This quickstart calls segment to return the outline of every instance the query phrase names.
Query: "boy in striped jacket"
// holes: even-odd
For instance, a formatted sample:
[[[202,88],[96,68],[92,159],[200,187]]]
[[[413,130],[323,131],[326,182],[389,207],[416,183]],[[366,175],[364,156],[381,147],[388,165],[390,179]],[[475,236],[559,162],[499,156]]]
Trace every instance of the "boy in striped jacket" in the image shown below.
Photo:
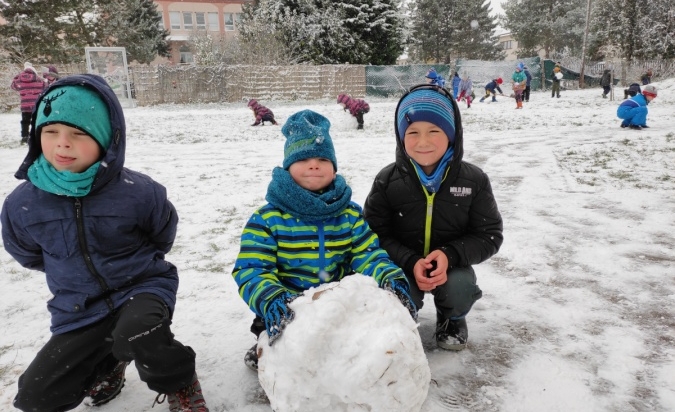
[[[239,288],[239,294],[256,316],[250,330],[258,337],[264,330],[268,333],[270,346],[281,336],[283,329],[295,316],[289,304],[304,291],[321,284],[338,281],[348,275],[358,273],[374,278],[379,286],[394,293],[416,319],[417,310],[409,294],[409,284],[402,270],[393,263],[386,252],[380,247],[378,238],[364,220],[361,207],[351,200],[351,190],[343,177],[337,174],[337,161],[329,130],[330,122],[323,116],[307,109],[290,116],[282,130],[286,138],[283,167],[275,167],[266,195],[266,204],[253,213],[242,232],[240,250],[233,271],[233,276]],[[245,355],[245,364],[253,370],[257,370],[258,355],[256,343]]]

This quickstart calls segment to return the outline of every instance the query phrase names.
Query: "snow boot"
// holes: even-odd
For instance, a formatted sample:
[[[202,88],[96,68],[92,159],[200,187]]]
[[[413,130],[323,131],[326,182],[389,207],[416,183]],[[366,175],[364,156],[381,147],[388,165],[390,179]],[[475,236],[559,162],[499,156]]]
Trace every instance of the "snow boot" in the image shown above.
[[[463,350],[466,346],[468,339],[468,330],[465,318],[457,320],[453,320],[445,318],[440,314],[437,314],[437,324],[435,337],[436,337],[437,346],[445,350],[458,351]]]
[[[256,372],[258,371],[258,361],[257,344],[256,342],[246,353],[244,359],[245,365],[250,369]]]
[[[26,136],[22,136],[21,139],[20,143],[21,145],[26,144],[27,144],[28,137]]]
[[[357,129],[358,130],[362,130],[364,129],[364,125],[362,124],[358,124]]]
[[[119,361],[112,370],[107,371],[98,377],[89,390],[85,404],[92,406],[98,406],[107,403],[116,397],[121,391],[125,382],[125,370],[129,363],[130,362]]]
[[[204,399],[199,381],[195,372],[192,381],[192,383],[174,393],[157,395],[157,396],[153,405],[162,403],[168,398],[169,412],[209,412],[209,410]]]
[[[493,96],[491,101],[493,102],[497,102],[496,98],[497,97]]]
[[[636,130],[642,130],[642,126],[636,125],[631,124],[631,125],[627,126],[631,129]]]
[[[479,102],[484,102],[485,98],[486,97],[484,97],[480,99]]]

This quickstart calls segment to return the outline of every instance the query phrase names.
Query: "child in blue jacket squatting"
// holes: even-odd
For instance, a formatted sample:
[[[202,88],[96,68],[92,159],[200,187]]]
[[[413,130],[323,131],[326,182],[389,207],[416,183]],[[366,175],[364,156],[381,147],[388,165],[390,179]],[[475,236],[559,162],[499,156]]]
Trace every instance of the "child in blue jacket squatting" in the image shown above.
[[[502,77],[499,77],[495,79],[486,84],[485,89],[485,96],[478,101],[483,102],[488,97],[492,94],[492,102],[496,102],[496,91],[498,91],[500,95],[504,94],[499,86],[503,83]]]
[[[354,272],[373,277],[379,286],[393,291],[416,319],[416,309],[410,298],[408,281],[402,270],[392,263],[385,251],[379,247],[379,241],[363,218],[361,208],[351,200],[351,190],[342,176],[336,174],[337,162],[329,130],[330,122],[324,116],[309,110],[305,110],[292,115],[281,130],[286,137],[283,166],[274,168],[266,196],[267,204],[258,209],[247,222],[241,237],[241,248],[233,270],[233,276],[239,288],[240,295],[256,316],[250,330],[258,337],[266,329],[271,346],[294,316],[289,303],[304,291],[321,284],[338,281]],[[258,353],[255,345],[245,354],[245,364],[257,371]]]
[[[126,365],[133,360],[141,380],[159,394],[155,401],[161,404],[168,398],[170,411],[208,412],[195,371],[195,352],[175,340],[170,328],[179,280],[176,267],[164,259],[174,241],[178,219],[175,208],[169,201],[164,187],[147,176],[124,168],[126,138],[123,111],[113,91],[101,77],[86,74],[69,76],[54,83],[38,100],[32,115],[28,154],[15,176],[24,181],[6,198],[1,212],[2,234],[5,249],[24,267],[44,272],[53,297],[47,305],[51,315],[51,336],[19,379],[14,406],[23,411],[64,411],[74,409],[88,396],[90,405],[100,405],[113,399],[123,388]]]
[[[394,263],[403,269],[410,283],[412,299],[418,308],[422,308],[425,292],[433,294],[437,317],[436,328],[436,342],[439,347],[448,350],[462,350],[468,341],[468,330],[465,318],[475,301],[482,296],[472,265],[479,264],[497,253],[503,241],[503,224],[487,175],[476,166],[463,161],[463,136],[460,113],[456,102],[443,90],[423,85],[414,88],[399,101],[395,114],[396,146],[396,161],[378,172],[364,207],[365,218]]]
[[[657,96],[657,90],[655,86],[651,85],[648,85],[643,88],[642,93],[623,101],[619,106],[617,110],[617,117],[623,120],[621,124],[622,129],[627,127],[632,129],[639,130],[647,127],[646,122],[648,111],[647,105]]]

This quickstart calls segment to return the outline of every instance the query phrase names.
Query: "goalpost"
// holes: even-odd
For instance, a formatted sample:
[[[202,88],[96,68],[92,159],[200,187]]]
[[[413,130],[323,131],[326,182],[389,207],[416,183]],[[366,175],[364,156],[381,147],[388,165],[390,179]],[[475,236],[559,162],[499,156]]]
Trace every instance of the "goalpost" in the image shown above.
[[[104,78],[118,97],[122,107],[135,107],[135,103],[133,99],[132,90],[125,48],[123,47],[85,47],[87,73],[99,75]]]

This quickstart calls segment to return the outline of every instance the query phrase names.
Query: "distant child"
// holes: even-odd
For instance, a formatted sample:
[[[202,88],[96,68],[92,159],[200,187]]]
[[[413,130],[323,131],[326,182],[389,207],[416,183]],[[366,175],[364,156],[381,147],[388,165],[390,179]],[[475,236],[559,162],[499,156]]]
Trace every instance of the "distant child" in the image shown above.
[[[562,77],[561,67],[557,64],[556,64],[551,74],[552,82],[552,93],[551,98],[555,97],[560,98],[560,90],[561,86],[560,81],[561,80],[563,76]]]
[[[20,97],[20,107],[22,117],[20,122],[21,128],[21,144],[27,143],[29,135],[29,130],[31,115],[35,107],[35,102],[46,86],[43,79],[38,75],[36,70],[30,62],[25,62],[23,71],[15,76],[11,84],[11,88],[19,93]]]
[[[433,89],[426,85],[415,87],[400,99],[395,115],[396,160],[378,173],[365,203],[364,214],[368,223],[395,264],[403,269],[410,282],[412,297],[416,306],[421,309],[427,291],[433,295],[437,317],[436,326],[436,342],[440,348],[448,350],[461,350],[467,345],[468,329],[465,318],[472,306],[482,295],[472,266],[486,260],[498,251],[503,241],[503,224],[488,177],[480,168],[463,160],[463,134],[459,108],[450,94],[441,89]]]
[[[516,109],[523,109],[522,94],[526,86],[527,79],[523,71],[524,66],[523,63],[518,63],[512,76],[513,85],[512,87],[514,92],[517,105]]]
[[[462,80],[459,75],[457,71],[455,71],[454,74],[452,81],[453,92],[453,96],[458,96],[460,92],[459,90],[459,86]]]
[[[606,98],[609,93],[610,95],[611,89],[612,78],[610,69],[605,69],[602,76],[600,82],[600,84],[603,88],[602,98]]]
[[[462,79],[458,88],[459,94],[457,97],[457,103],[464,99],[466,100],[467,108],[471,107],[472,98],[473,90],[473,83],[468,74],[465,74],[463,79]]]
[[[24,181],[6,198],[0,216],[5,250],[25,268],[44,272],[52,296],[47,305],[51,318],[51,336],[19,379],[14,407],[23,411],[66,411],[76,408],[87,396],[92,406],[107,403],[119,394],[124,384],[126,366],[133,360],[141,380],[153,391],[160,392],[154,402],[163,403],[167,398],[170,411],[208,412],[195,371],[195,351],[175,340],[170,329],[179,281],[176,267],[164,259],[175,239],[178,217],[164,187],[147,176],[124,167],[126,139],[124,114],[116,95],[103,79],[93,74],[68,76],[54,83],[36,102],[28,154],[15,176]]]
[[[637,83],[633,83],[626,89],[624,89],[624,99],[628,99],[627,98],[636,96],[637,94],[641,94],[641,89],[639,84]]]
[[[430,68],[432,69],[429,69],[425,77],[426,79],[426,83],[429,84],[438,86],[442,88],[446,87],[445,86],[445,80],[441,75],[436,72],[435,68]]]
[[[60,76],[56,67],[52,65],[48,65],[50,66],[47,66],[47,71],[43,72],[43,77],[45,81],[47,86],[49,86],[59,79]]]
[[[392,291],[416,319],[417,312],[409,294],[409,284],[402,270],[391,262],[386,252],[380,248],[378,239],[363,219],[361,207],[351,200],[352,191],[343,177],[337,174],[337,162],[329,130],[330,122],[323,116],[307,109],[291,115],[281,130],[286,138],[283,166],[274,168],[266,196],[267,204],[258,209],[247,222],[241,237],[241,248],[233,270],[233,276],[239,288],[239,294],[256,316],[251,327],[251,332],[258,336],[266,330],[271,344],[280,337],[285,326],[293,319],[294,313],[289,306],[290,302],[309,288],[337,281],[355,272],[374,278],[380,287]],[[258,357],[256,344],[245,355],[245,365],[257,371]]]
[[[648,69],[641,77],[642,86],[643,85],[647,85],[651,83],[651,79],[653,74],[652,69]]]
[[[529,102],[531,87],[532,76],[530,72],[528,67],[524,65],[523,70],[524,73],[526,77],[526,86],[524,90],[523,91],[523,101],[525,102]]]
[[[655,98],[657,97],[657,90],[655,86],[651,85],[648,85],[643,88],[642,93],[623,101],[619,106],[617,110],[617,114],[618,118],[623,119],[621,125],[622,129],[627,127],[636,130],[640,130],[644,128],[648,128],[646,122],[648,111],[647,105]]]
[[[357,130],[361,130],[364,129],[364,120],[363,115],[369,112],[370,108],[368,103],[361,99],[357,99],[353,98],[348,95],[344,94],[340,94],[337,99],[337,103],[341,105],[345,111],[348,110],[352,116],[356,118],[357,122]]]
[[[259,104],[256,99],[251,99],[248,103],[248,107],[252,110],[255,118],[255,122],[251,126],[263,125],[266,121],[270,122],[274,125],[278,124],[275,119],[272,111],[266,107]]]
[[[492,95],[492,102],[496,102],[496,90],[503,96],[503,92],[499,86],[503,83],[502,77],[495,78],[485,85],[485,91],[486,92],[484,97],[480,99],[480,102],[484,102],[485,99],[491,95]]]

